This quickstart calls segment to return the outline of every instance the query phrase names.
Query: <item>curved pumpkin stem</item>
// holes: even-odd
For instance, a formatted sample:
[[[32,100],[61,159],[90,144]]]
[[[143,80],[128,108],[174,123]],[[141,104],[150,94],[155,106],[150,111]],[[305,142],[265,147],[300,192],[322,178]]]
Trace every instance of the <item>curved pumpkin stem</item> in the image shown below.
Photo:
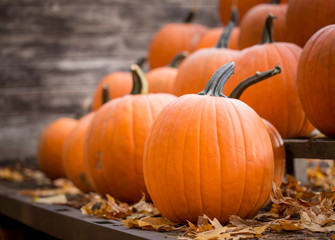
[[[219,97],[226,97],[222,92],[224,86],[226,82],[229,78],[234,72],[235,67],[235,63],[233,62],[229,62],[223,66],[216,71],[212,76],[206,86],[204,90],[199,93],[199,95],[207,95]]]
[[[281,1],[279,0],[273,0],[268,3],[272,4],[280,4]]]
[[[229,98],[232,98],[239,99],[242,94],[248,87],[257,83],[261,81],[271,77],[277,74],[281,73],[281,69],[277,64],[273,69],[263,72],[258,72],[254,75],[239,83],[234,89],[229,96]]]
[[[106,103],[111,99],[109,93],[109,88],[108,84],[105,84],[102,88],[102,104],[105,104]]]
[[[143,72],[140,67],[136,64],[132,64],[130,68],[132,74],[133,82],[133,87],[130,94],[134,95],[137,94],[147,94],[148,92],[148,84]]]
[[[276,17],[271,13],[270,12],[266,19],[262,34],[262,36],[260,44],[272,43],[274,42],[273,37],[273,19],[276,19]]]
[[[168,65],[168,67],[178,68],[180,64],[189,54],[189,52],[187,51],[183,51],[181,52],[174,57]]]
[[[232,31],[235,26],[235,23],[233,21],[229,21],[229,22],[224,29],[224,30],[218,41],[218,42],[215,47],[218,48],[227,48],[230,37]]]
[[[142,68],[144,64],[147,60],[147,57],[141,57],[136,61],[135,65],[136,64],[140,67]]]

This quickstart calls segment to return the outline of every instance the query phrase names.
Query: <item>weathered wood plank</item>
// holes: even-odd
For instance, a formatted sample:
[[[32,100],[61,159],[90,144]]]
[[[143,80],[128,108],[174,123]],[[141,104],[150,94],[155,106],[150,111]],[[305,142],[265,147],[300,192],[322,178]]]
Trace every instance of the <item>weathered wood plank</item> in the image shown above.
[[[140,57],[145,56],[149,43],[152,37],[160,27],[167,23],[181,21],[191,7],[197,5],[199,11],[194,21],[209,26],[220,25],[216,10],[217,0],[167,0],[163,1],[151,0],[75,0],[71,1],[59,0],[1,0],[0,5],[0,142],[0,160],[28,157],[35,157],[38,137],[43,128],[49,123],[63,116],[73,116],[81,107],[83,101],[92,96],[95,87],[102,77],[113,71],[128,71],[129,66]]]
[[[51,112],[45,111],[47,112],[32,112],[17,114],[8,114],[0,113],[0,120],[1,121],[0,128],[0,161],[16,160],[36,157],[38,139],[44,128],[53,121],[59,118],[64,117],[74,117],[74,114],[64,113],[66,112],[58,113]]]

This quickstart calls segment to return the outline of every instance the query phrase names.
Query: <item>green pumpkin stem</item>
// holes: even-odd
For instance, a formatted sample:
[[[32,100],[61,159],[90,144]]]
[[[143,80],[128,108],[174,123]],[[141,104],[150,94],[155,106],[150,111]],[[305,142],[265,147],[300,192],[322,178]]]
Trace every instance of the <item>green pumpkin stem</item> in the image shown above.
[[[212,76],[209,81],[204,90],[199,93],[199,95],[206,95],[218,97],[226,97],[222,92],[224,86],[226,82],[229,78],[234,72],[235,67],[235,63],[233,62],[229,62],[223,66],[216,71]]]
[[[280,4],[281,1],[279,0],[272,0],[268,3],[273,4]]]
[[[135,65],[136,63],[139,67],[143,68],[144,63],[147,61],[147,57],[141,57],[136,61]]]
[[[147,94],[148,92],[148,84],[143,72],[141,68],[136,64],[132,64],[130,68],[132,74],[133,82],[133,87],[130,94],[134,95],[139,94]]]
[[[183,51],[181,52],[174,57],[168,65],[168,67],[178,68],[180,64],[189,54],[189,52],[187,51]]]
[[[194,7],[192,8],[191,8],[186,16],[182,22],[185,23],[191,23],[193,20],[195,16],[196,10],[196,8]]]
[[[106,103],[111,99],[109,93],[109,88],[108,84],[105,84],[102,88],[102,104],[105,104]]]
[[[256,72],[256,74],[239,83],[234,89],[229,96],[229,98],[232,98],[239,99],[242,94],[248,87],[253,85],[261,81],[271,77],[277,74],[281,73],[281,69],[277,64],[273,69],[263,72]]]
[[[263,28],[262,36],[260,44],[272,43],[274,42],[273,35],[273,20],[277,18],[271,13],[269,13],[266,19],[265,24]]]
[[[215,47],[218,48],[227,48],[230,37],[232,31],[235,26],[235,23],[233,21],[229,21],[229,22],[224,29],[224,30],[218,41],[218,42]]]
[[[232,5],[230,20],[232,22],[236,25],[234,26],[238,25],[239,15],[238,9],[236,5]]]

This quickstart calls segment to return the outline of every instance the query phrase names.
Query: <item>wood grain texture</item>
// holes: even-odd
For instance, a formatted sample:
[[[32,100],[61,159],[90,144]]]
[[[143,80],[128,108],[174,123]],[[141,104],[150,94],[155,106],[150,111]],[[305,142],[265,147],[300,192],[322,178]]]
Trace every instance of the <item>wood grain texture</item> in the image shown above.
[[[1,0],[0,5],[0,137],[0,162],[35,157],[38,138],[43,129],[50,123],[58,118],[76,116],[82,109],[83,102],[92,97],[94,89],[102,77],[111,72],[120,70],[127,71],[130,65],[141,57],[145,55],[150,41],[155,32],[166,23],[181,21],[191,7],[196,6],[199,11],[194,21],[210,27],[220,26],[217,14],[217,1],[211,0],[167,0],[163,1],[151,0],[74,0],[70,1],[60,0]]]

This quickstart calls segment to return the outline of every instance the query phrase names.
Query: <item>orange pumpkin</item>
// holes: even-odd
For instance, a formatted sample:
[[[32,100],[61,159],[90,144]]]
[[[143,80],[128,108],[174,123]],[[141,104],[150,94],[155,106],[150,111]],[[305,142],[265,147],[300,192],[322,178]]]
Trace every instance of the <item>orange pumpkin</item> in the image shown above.
[[[152,93],[173,93],[173,89],[176,77],[178,72],[178,68],[181,62],[187,57],[188,53],[188,52],[183,51],[174,58],[170,63],[170,64],[164,67],[160,67],[150,70],[145,76],[148,82],[149,88],[149,92]]]
[[[260,116],[273,124],[279,132],[283,138],[293,138],[307,136],[314,128],[308,120],[300,102],[296,82],[297,68],[299,59],[301,52],[301,48],[294,44],[288,43],[273,42],[272,33],[273,16],[269,15],[266,22],[263,34],[262,44],[256,45],[242,50],[238,56],[234,60],[236,63],[236,72],[229,80],[225,86],[223,93],[228,95],[237,85],[240,81],[248,76],[253,74],[257,71],[263,71],[272,66],[279,64],[282,69],[282,74],[278,75],[267,81],[264,81],[248,88],[242,95],[240,99],[254,109]]]
[[[229,39],[230,34],[235,24],[230,24],[226,26],[225,30],[220,39],[216,47],[200,49],[189,55],[180,65],[178,73],[176,78],[173,92],[175,96],[180,96],[185,94],[194,93],[199,93],[206,85],[208,80],[215,71],[224,64],[232,60],[234,56],[238,53],[238,51],[229,49],[227,47],[227,43]]]
[[[286,20],[287,4],[273,4],[268,3],[264,4],[259,4],[251,8],[245,15],[241,21],[240,26],[240,32],[238,42],[239,49],[243,49],[259,43],[262,35],[263,26],[266,18],[270,12],[276,17],[274,24],[274,30],[273,28],[274,35],[274,39],[279,42],[284,42],[286,39],[285,28],[286,30]]]
[[[335,36],[335,24],[323,28],[314,34],[308,41],[303,49],[299,62],[298,69],[298,89],[300,98],[305,111],[309,119],[318,130],[329,137],[335,137],[335,83],[334,79],[335,69],[335,46],[334,42]]]
[[[86,133],[88,127],[95,113],[91,112],[80,119],[77,124],[74,128],[68,135],[65,141],[63,149],[63,162],[67,178],[73,182],[78,188],[85,192],[89,192],[89,191],[93,190],[91,184],[87,178],[84,165],[84,161],[83,152],[84,140]]]
[[[335,23],[335,0],[290,0],[288,5],[286,25],[287,31],[287,41],[295,43],[301,47],[303,47],[310,37],[320,29],[328,25]]]
[[[62,152],[65,140],[74,127],[77,125],[77,120],[70,118],[60,118],[48,125],[43,131],[39,139],[38,145],[37,158],[39,167],[41,171],[45,173],[48,178],[54,179],[64,177],[66,177],[66,174],[63,162],[63,157]]]
[[[209,30],[206,26],[189,22],[183,23],[170,23],[165,25],[155,34],[150,43],[148,51],[148,61],[150,69],[151,69],[168,65],[172,58],[182,51],[193,52],[196,48],[198,41],[202,35],[206,33]]]
[[[176,97],[167,93],[151,94],[145,94],[147,91],[147,83],[145,82],[143,73],[137,65],[132,65],[133,81],[134,81],[132,93],[116,99],[108,101],[97,111],[88,128],[84,144],[84,156],[85,166],[89,179],[93,182],[94,188],[98,192],[102,194],[108,193],[120,201],[129,202],[133,202],[140,201],[143,192],[148,196],[144,181],[143,172],[143,154],[145,141],[147,132],[160,110],[172,100]]]
[[[123,96],[127,94],[131,91],[132,84],[132,80],[131,73],[123,72],[116,72],[109,74],[102,79],[99,83],[95,90],[94,95],[92,101],[92,110],[94,111],[100,108],[102,104],[103,100],[102,99],[102,89],[105,85],[109,86],[109,95],[111,99],[114,99]]]
[[[280,186],[284,178],[286,167],[286,163],[284,143],[282,138],[278,131],[268,120],[262,119],[267,129],[270,136],[273,151],[274,161],[274,178],[273,180],[278,187]],[[259,82],[269,78],[281,72],[281,67],[277,66],[273,69],[269,70],[265,72],[257,72],[257,74],[245,80],[238,84],[236,88],[233,90],[229,96],[229,98],[234,98],[239,99],[240,97],[247,88]],[[269,202],[270,200],[266,201]]]
[[[183,223],[187,221],[196,222],[199,216],[205,214],[211,218],[216,218],[221,222],[227,222],[230,215],[238,215],[243,218],[248,217],[262,206],[268,197],[271,190],[271,184],[273,179],[274,163],[270,137],[262,120],[255,111],[239,100],[222,97],[222,88],[225,82],[234,71],[234,64],[230,62],[216,72],[212,77],[201,95],[191,94],[184,95],[173,101],[162,110],[154,122],[147,137],[144,158],[144,170],[145,182],[154,204],[165,217],[175,222]]]

